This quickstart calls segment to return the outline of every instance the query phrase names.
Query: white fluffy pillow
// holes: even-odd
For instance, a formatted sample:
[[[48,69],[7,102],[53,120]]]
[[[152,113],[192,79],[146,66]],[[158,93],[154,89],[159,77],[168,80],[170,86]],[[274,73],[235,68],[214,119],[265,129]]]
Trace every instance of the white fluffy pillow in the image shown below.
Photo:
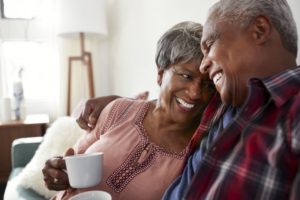
[[[26,166],[19,176],[19,183],[26,188],[30,188],[45,197],[48,198],[52,197],[56,192],[48,190],[44,185],[43,178],[42,169],[46,160],[54,156],[63,155],[68,148],[73,146],[81,135],[85,133],[77,124],[74,118],[70,117],[60,117],[48,128],[43,140],[43,141],[37,150],[34,156],[30,162]]]

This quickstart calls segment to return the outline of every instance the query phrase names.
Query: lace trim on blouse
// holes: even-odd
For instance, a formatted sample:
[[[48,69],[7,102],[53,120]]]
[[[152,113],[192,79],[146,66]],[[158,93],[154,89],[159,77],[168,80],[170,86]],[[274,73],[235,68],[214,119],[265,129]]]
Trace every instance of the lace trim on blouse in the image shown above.
[[[134,177],[148,169],[154,162],[156,157],[160,154],[163,155],[179,159],[184,159],[188,151],[188,147],[183,150],[182,152],[178,153],[172,152],[157,145],[151,142],[148,138],[147,133],[142,123],[148,110],[150,106],[150,102],[146,102],[148,103],[143,104],[139,110],[133,122],[133,124],[137,129],[141,137],[141,141],[132,151],[122,165],[115,170],[111,176],[109,176],[106,182],[113,190],[117,192],[121,192],[128,184]],[[122,119],[119,119],[118,122],[125,120],[128,112],[122,112]],[[125,111],[129,111],[128,107],[127,105]]]

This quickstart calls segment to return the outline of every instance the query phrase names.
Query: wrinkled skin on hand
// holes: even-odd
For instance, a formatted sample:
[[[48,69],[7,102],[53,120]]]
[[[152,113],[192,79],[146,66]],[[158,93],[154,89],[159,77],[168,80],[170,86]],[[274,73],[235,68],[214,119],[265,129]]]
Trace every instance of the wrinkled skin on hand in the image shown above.
[[[46,186],[49,190],[54,190],[59,191],[69,189],[71,188],[69,182],[68,176],[66,172],[65,173],[66,166],[65,161],[62,156],[58,156],[48,159],[45,163],[45,165],[42,171],[44,178],[44,182]],[[65,156],[74,155],[74,150],[70,147],[65,154]]]
[[[120,97],[112,95],[110,96],[106,96],[95,98],[89,99],[83,103],[80,107],[81,107],[81,111],[79,114],[75,114],[77,124],[83,129],[89,132],[90,131],[94,128],[100,115],[100,114],[107,104],[116,99]]]
[[[79,112],[75,112],[74,116],[75,114],[76,121],[81,128],[89,132],[94,128],[100,115],[102,111],[105,107],[108,104],[112,101],[120,97],[115,95],[111,95],[109,96],[105,96],[96,98],[88,99],[87,101],[83,102],[79,105]],[[149,91],[145,91],[138,94],[134,97],[136,99],[147,100],[149,95]]]

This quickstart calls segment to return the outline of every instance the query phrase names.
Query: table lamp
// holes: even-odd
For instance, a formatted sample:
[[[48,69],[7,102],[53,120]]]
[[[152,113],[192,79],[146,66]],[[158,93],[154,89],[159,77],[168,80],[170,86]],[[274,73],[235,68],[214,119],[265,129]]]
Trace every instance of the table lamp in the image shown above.
[[[77,56],[70,56],[68,59],[68,85],[67,108],[67,115],[70,115],[71,99],[71,88],[72,62],[76,61],[80,61],[87,67],[89,94],[90,98],[94,97],[93,69],[92,60],[92,53],[86,51],[84,46],[85,36],[91,34],[96,34],[104,36],[107,35],[106,12],[106,4],[105,0],[58,0],[58,35],[65,37],[69,37],[76,36],[80,37],[80,41],[81,55]]]

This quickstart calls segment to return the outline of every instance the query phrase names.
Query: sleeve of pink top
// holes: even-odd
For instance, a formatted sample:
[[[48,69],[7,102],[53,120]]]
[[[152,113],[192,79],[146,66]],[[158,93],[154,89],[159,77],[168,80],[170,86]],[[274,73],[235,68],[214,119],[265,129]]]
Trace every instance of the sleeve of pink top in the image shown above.
[[[101,113],[99,117],[95,127],[91,132],[87,132],[82,136],[80,138],[76,143],[74,146],[75,153],[77,154],[81,154],[85,152],[87,148],[93,144],[95,142],[100,139],[101,130],[102,130],[104,126],[107,119],[108,119],[109,115],[114,103],[112,102],[106,106]]]

